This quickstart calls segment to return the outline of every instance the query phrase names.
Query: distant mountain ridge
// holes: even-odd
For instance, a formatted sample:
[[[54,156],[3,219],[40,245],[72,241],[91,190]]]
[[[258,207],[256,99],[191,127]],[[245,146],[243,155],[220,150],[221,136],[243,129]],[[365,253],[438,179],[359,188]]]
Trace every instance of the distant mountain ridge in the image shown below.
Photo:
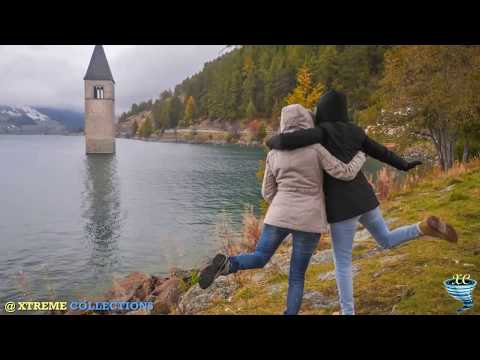
[[[0,134],[5,133],[20,134],[24,133],[37,134],[59,134],[77,132],[83,131],[84,127],[84,114],[80,112],[70,110],[48,107],[43,107],[21,106],[16,107],[12,106],[0,105]]]
[[[62,123],[67,129],[67,130],[76,132],[84,130],[84,113],[68,110],[55,108],[41,107],[35,107],[38,111],[46,115],[51,119],[58,122]]]

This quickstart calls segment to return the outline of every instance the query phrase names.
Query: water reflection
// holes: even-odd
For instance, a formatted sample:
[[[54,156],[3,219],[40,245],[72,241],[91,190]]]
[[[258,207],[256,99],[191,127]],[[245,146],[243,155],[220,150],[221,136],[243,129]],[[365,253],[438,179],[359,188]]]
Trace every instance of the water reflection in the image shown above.
[[[86,238],[88,242],[88,246],[91,250],[89,261],[89,270],[93,271],[94,278],[103,278],[117,268],[119,263],[118,252],[118,242],[120,235],[120,197],[119,184],[117,170],[117,161],[114,155],[95,155],[93,156],[86,156],[85,163],[86,168],[85,187],[85,191],[83,197],[83,217],[85,221],[84,229]]]

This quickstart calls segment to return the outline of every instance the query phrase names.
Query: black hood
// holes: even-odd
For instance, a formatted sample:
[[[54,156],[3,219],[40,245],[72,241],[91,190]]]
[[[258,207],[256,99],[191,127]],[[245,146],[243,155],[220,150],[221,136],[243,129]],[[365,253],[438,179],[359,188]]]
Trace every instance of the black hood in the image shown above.
[[[320,99],[318,103],[316,108],[315,121],[315,127],[325,122],[348,122],[349,120],[348,116],[347,101],[346,95],[340,92],[334,90],[330,90],[324,95]]]

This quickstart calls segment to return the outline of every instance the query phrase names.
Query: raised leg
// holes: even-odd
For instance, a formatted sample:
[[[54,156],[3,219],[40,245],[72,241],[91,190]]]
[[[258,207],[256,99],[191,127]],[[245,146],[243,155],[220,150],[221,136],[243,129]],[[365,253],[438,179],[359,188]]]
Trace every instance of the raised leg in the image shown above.
[[[416,224],[399,227],[392,231],[389,230],[382,215],[380,208],[377,208],[362,215],[359,220],[362,225],[366,228],[377,242],[384,248],[393,248],[410,240],[418,238],[421,234],[418,225]]]
[[[281,243],[289,233],[289,230],[265,224],[259,241],[256,248],[255,252],[242,254],[236,256],[230,257],[230,273],[234,273],[240,270],[262,268],[266,265]]]

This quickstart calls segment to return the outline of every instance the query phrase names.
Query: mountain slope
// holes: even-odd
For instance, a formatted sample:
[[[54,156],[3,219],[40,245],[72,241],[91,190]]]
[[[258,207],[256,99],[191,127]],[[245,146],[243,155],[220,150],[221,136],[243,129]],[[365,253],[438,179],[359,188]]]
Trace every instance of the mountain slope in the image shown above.
[[[64,125],[67,130],[76,132],[83,131],[85,122],[84,121],[84,114],[76,111],[62,109],[43,107],[37,107],[36,109],[40,112],[46,115],[51,119],[55,121],[59,122]]]
[[[4,106],[0,105],[0,133],[7,133],[20,134],[24,133],[35,134],[58,134],[70,132],[78,132],[83,130],[84,126],[84,114],[69,110],[43,107],[19,106],[21,107]]]

